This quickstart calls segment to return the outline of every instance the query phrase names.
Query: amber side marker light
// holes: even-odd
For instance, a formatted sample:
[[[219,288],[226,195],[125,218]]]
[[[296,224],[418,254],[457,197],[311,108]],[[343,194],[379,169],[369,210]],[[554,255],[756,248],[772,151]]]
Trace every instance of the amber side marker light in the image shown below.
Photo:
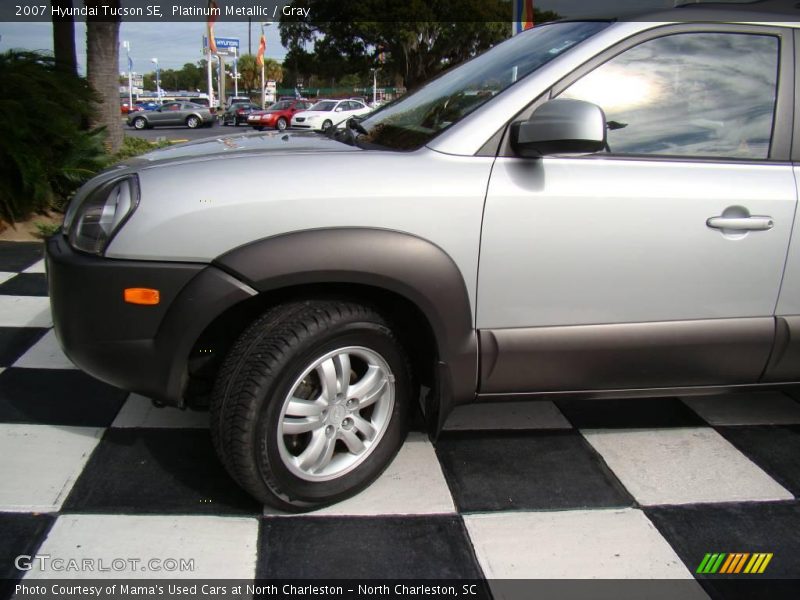
[[[160,294],[158,290],[146,288],[126,288],[124,291],[124,301],[127,303],[142,305],[157,305],[160,301]]]

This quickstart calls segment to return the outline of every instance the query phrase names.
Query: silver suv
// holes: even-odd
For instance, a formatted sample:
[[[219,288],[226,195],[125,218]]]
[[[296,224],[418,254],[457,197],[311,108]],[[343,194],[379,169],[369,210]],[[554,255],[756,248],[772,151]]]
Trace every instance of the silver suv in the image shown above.
[[[305,510],[338,501],[363,489],[387,466],[403,441],[409,409],[418,398],[434,435],[456,404],[514,398],[657,396],[783,385],[800,381],[800,223],[796,224],[800,121],[795,95],[800,93],[800,30],[789,18],[691,8],[635,22],[562,22],[535,27],[338,131],[329,134],[269,132],[213,139],[161,150],[99,175],[80,190],[69,208],[63,233],[48,242],[48,270],[56,331],[67,354],[79,366],[102,380],[175,406],[210,403],[213,436],[220,458],[237,482],[257,499],[287,510]]]

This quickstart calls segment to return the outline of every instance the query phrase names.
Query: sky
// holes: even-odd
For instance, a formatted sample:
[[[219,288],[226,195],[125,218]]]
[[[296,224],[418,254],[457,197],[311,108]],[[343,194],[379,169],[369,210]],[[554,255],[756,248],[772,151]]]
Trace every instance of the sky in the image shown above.
[[[202,37],[205,32],[205,23],[197,22],[163,23],[131,22],[122,22],[119,41],[130,41],[134,72],[144,73],[153,71],[152,58],[157,58],[162,69],[180,68],[187,62],[194,63],[202,58]],[[543,9],[553,9],[565,16],[586,15],[588,6],[592,11],[613,10],[621,11],[657,9],[672,6],[675,0],[534,0],[534,6]],[[14,47],[32,50],[52,50],[52,28],[49,22],[0,22],[0,52]],[[215,25],[215,36],[220,37],[239,37],[241,53],[246,52],[247,45],[248,27],[246,22],[223,22]],[[281,46],[277,24],[266,29],[267,44],[266,57],[282,61],[287,51]],[[76,27],[76,47],[80,72],[85,73],[85,23],[77,22]],[[258,25],[254,23],[252,27],[252,51],[256,53],[260,33]],[[120,72],[127,71],[125,52],[120,50]]]
[[[186,62],[193,63],[203,58],[202,49],[202,40],[206,30],[205,23],[197,22],[162,23],[122,22],[119,41],[130,41],[134,72],[144,73],[153,71],[152,58],[157,58],[162,69],[181,68]],[[20,23],[0,22],[0,52],[13,48],[22,48],[32,50],[52,50],[52,25],[48,22],[34,22]],[[240,39],[240,51],[246,52],[248,41],[247,22],[220,22],[215,27],[215,37],[235,37]],[[266,28],[267,44],[266,57],[282,61],[287,51],[282,47],[276,24]],[[85,23],[76,22],[76,49],[80,71],[85,74]],[[254,54],[257,50],[261,27],[254,23],[252,27],[252,48]],[[120,71],[127,71],[127,62],[124,49],[120,48]]]

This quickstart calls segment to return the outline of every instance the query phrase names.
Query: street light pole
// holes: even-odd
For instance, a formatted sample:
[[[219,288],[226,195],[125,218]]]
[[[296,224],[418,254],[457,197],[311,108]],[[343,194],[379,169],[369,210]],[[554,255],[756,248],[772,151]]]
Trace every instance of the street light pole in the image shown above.
[[[129,41],[124,41],[123,46],[126,50],[128,66],[127,73],[128,71],[128,79],[129,101],[128,108],[130,112],[133,105],[132,92],[132,62],[130,56],[130,45]]]
[[[238,70],[238,49],[235,47],[233,47],[234,56],[233,57],[233,61],[234,71],[233,75],[235,86],[234,97],[238,98],[239,94],[238,89],[238,81],[239,77]]]
[[[261,79],[261,105],[262,109],[265,108],[266,103],[265,80],[265,57],[263,54],[261,57],[261,67],[260,71]],[[265,27],[271,26],[269,22],[265,22],[261,21],[261,34],[263,39],[265,40]]]
[[[156,91],[159,102],[162,96],[161,92],[160,79],[160,74],[159,63],[157,58],[152,58],[151,61],[155,64],[156,76]]]

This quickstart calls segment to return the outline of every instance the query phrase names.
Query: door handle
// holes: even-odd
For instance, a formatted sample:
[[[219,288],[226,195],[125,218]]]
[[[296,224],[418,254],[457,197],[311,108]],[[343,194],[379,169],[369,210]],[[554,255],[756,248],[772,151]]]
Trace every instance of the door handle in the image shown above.
[[[718,216],[707,219],[706,223],[709,228],[733,231],[765,231],[774,228],[774,223],[773,218],[766,216],[733,217]]]

